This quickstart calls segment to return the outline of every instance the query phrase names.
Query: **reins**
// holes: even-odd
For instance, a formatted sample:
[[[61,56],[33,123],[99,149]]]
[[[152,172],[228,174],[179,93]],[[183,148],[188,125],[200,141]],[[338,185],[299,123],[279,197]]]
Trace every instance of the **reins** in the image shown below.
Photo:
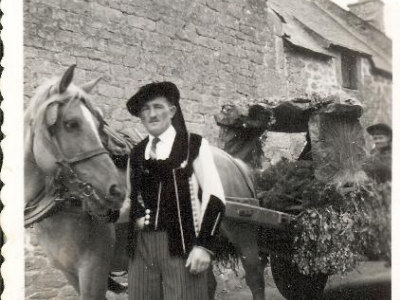
[[[56,159],[56,161],[60,168],[56,177],[55,183],[65,187],[64,193],[58,199],[63,202],[73,199],[79,200],[81,202],[83,211],[90,212],[90,203],[97,201],[100,201],[100,197],[94,187],[89,183],[80,179],[73,169],[73,166],[83,161],[89,160],[101,155],[110,155],[103,145],[102,146],[77,155],[71,158],[65,156],[56,137],[53,133],[51,136],[51,143]],[[100,127],[104,128],[104,120],[89,107],[85,101],[79,100],[84,104],[100,123]]]

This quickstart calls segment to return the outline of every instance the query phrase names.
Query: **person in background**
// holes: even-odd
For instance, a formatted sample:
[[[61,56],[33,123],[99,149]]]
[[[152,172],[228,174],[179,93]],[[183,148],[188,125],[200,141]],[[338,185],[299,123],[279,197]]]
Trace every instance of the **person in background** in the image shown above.
[[[369,177],[373,178],[376,182],[380,183],[391,182],[392,174],[392,129],[386,124],[382,123],[378,123],[371,126],[367,128],[367,132],[371,135],[374,143],[374,148],[372,149],[369,157],[367,157],[362,167]]]
[[[179,103],[180,93],[176,85],[170,82],[157,82],[143,86],[127,101],[127,109],[131,114],[140,118],[149,135],[134,148],[130,156],[131,203],[128,239],[129,271],[129,300],[201,300],[208,299],[207,282],[207,270],[210,266],[216,236],[225,211],[225,198],[221,181],[216,168],[210,146],[206,139],[187,131]]]
[[[371,152],[371,155],[383,155],[387,154],[391,155],[392,145],[392,131],[391,127],[386,124],[382,123],[377,123],[367,128],[367,132],[371,135],[374,143],[374,147]]]

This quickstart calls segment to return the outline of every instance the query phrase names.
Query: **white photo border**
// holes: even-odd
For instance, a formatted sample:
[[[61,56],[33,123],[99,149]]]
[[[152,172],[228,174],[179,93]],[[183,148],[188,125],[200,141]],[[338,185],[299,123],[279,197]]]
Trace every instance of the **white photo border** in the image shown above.
[[[0,88],[4,99],[1,105],[4,115],[4,122],[2,126],[2,131],[5,137],[1,143],[3,154],[3,164],[1,172],[1,179],[4,183],[1,193],[1,200],[4,205],[0,220],[6,242],[0,251],[5,260],[1,267],[1,275],[4,281],[4,290],[0,300],[23,300],[25,287],[24,272],[24,238],[23,215],[24,200],[23,159],[23,88],[24,84],[23,79],[24,66],[23,61],[23,0],[3,0],[0,4],[3,15],[1,20],[3,27],[1,34],[4,47],[4,56],[1,63],[4,68],[0,84]],[[400,139],[399,135],[400,129],[400,122],[397,118],[400,111],[400,86],[399,82],[400,50],[400,0],[387,0],[395,2],[392,23],[393,29],[393,67],[394,71],[393,82],[393,123],[394,135],[393,146],[393,165],[392,238],[392,299],[400,299],[400,288],[395,285],[400,281],[400,235],[398,231],[400,227],[400,219],[398,215],[400,211],[400,202],[397,198],[400,193]]]

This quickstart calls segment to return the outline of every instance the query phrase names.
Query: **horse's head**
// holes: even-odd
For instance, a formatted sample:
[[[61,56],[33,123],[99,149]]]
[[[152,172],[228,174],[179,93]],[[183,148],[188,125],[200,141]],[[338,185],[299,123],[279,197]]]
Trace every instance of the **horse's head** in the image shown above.
[[[97,214],[102,214],[109,209],[119,209],[125,197],[125,188],[124,183],[120,181],[116,168],[101,141],[99,132],[102,128],[103,120],[99,112],[93,105],[88,94],[98,81],[91,82],[81,87],[73,86],[72,81],[75,66],[71,66],[62,77],[62,78],[39,89],[32,101],[28,110],[31,116],[32,155],[36,164],[43,173],[57,182],[62,181],[63,186],[71,193],[79,196],[83,195],[87,196],[85,206],[91,211]]]

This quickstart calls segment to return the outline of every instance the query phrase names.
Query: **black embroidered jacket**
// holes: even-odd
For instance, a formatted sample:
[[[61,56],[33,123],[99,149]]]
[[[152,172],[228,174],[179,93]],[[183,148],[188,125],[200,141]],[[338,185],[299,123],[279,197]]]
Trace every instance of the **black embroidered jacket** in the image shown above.
[[[131,205],[128,242],[128,255],[133,256],[135,248],[136,234],[135,223],[138,218],[145,217],[145,230],[153,230],[166,231],[168,235],[170,253],[174,256],[187,257],[193,247],[197,245],[213,251],[214,247],[214,238],[218,231],[225,209],[223,192],[218,196],[214,195],[206,185],[220,184],[219,190],[223,189],[218,176],[211,184],[203,179],[209,176],[208,172],[213,172],[212,176],[215,176],[215,166],[211,155],[211,159],[206,158],[210,168],[204,167],[194,170],[194,162],[199,156],[202,143],[207,143],[206,147],[211,154],[208,144],[200,135],[177,132],[169,158],[165,160],[145,160],[145,151],[148,141],[148,137],[136,146],[131,156]],[[197,194],[192,175],[199,172],[203,172],[199,181],[200,187]],[[203,191],[208,191],[207,196],[202,195]]]

